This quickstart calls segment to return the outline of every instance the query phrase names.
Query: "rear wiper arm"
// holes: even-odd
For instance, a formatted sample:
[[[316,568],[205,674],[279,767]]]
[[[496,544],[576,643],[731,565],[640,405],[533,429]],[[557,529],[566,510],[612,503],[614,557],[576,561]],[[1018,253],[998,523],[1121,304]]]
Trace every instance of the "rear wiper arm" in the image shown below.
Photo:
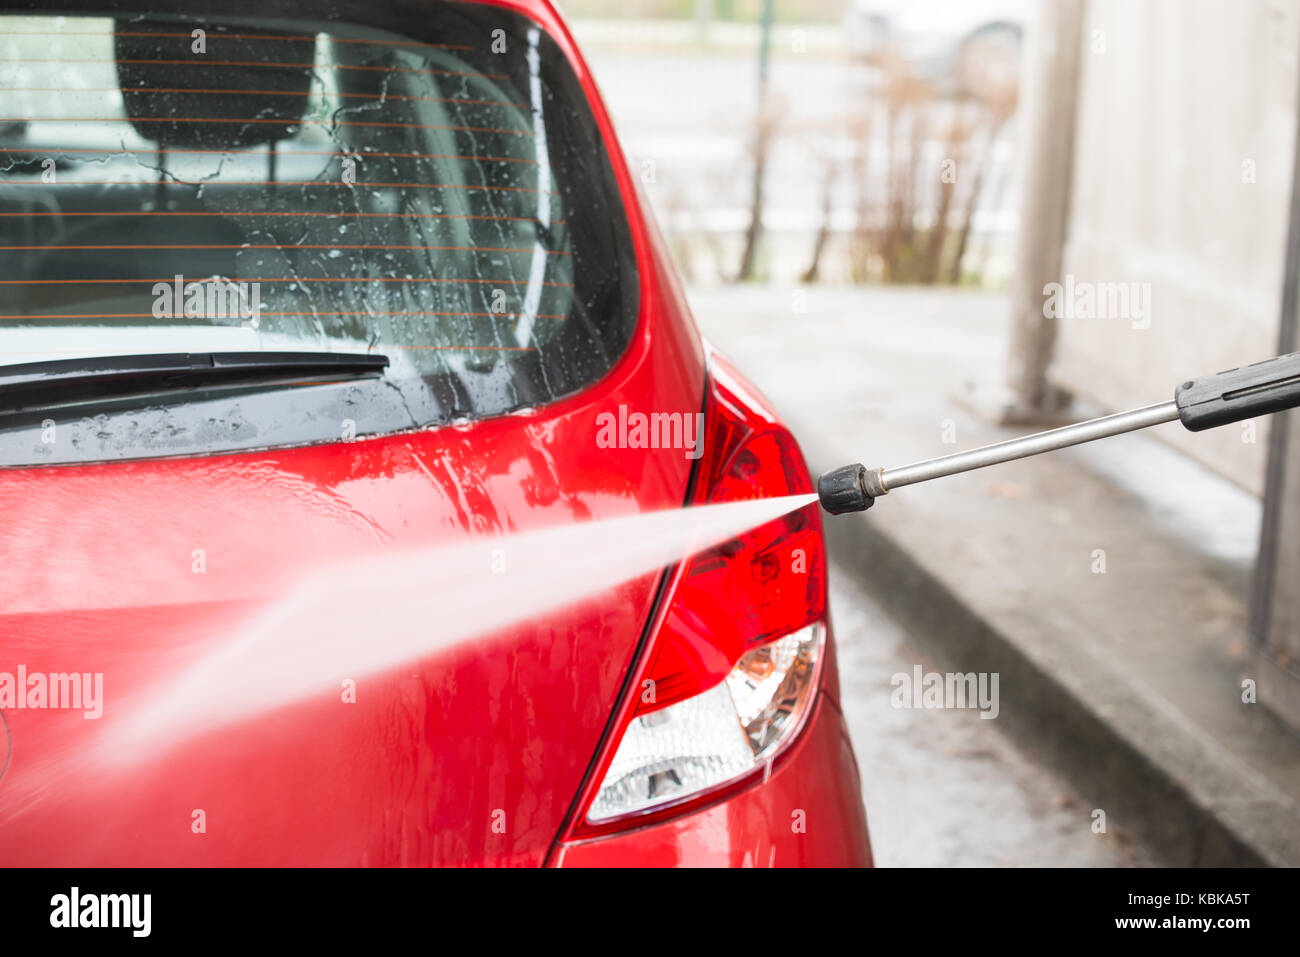
[[[387,356],[376,354],[353,354],[318,352],[216,352],[110,356],[53,360],[0,366],[0,414],[91,400],[203,388],[247,385],[308,384],[342,381],[381,375],[390,362]]]

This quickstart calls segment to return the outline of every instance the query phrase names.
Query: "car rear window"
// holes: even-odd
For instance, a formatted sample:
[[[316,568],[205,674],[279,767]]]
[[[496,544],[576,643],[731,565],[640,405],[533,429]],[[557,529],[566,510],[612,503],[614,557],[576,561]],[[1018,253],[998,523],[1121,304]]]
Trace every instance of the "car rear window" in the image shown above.
[[[38,440],[38,421],[0,414],[0,430],[14,438],[4,464],[112,458],[325,440],[349,420],[357,434],[498,414],[577,392],[608,371],[629,342],[638,308],[635,258],[613,170],[585,97],[561,50],[530,20],[498,8],[459,3],[303,4],[301,18],[272,3],[276,18],[106,7],[96,15],[0,15],[0,363],[143,353],[312,350],[383,353],[392,360],[382,382],[300,388],[277,405],[256,396],[165,395],[134,403],[68,408],[54,417],[77,435],[76,449]],[[197,406],[206,427],[187,421],[187,406]]]

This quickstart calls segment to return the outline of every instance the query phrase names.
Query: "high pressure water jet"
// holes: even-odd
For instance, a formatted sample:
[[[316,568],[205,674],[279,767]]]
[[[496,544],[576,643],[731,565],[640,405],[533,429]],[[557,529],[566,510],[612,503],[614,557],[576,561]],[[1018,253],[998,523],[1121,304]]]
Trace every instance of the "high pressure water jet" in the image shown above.
[[[818,480],[818,496],[823,507],[832,515],[865,510],[893,489],[1146,428],[1179,419],[1187,430],[1197,432],[1300,406],[1300,353],[1293,353],[1184,382],[1175,389],[1173,400],[899,467],[869,469],[858,463],[824,473]]]

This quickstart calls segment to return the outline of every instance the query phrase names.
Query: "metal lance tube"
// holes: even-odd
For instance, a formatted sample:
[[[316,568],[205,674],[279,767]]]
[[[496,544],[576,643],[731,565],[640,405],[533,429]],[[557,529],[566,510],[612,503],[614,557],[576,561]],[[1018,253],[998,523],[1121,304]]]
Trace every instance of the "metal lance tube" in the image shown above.
[[[1300,353],[1293,353],[1183,382],[1175,390],[1174,400],[1106,416],[1071,425],[899,467],[868,469],[858,463],[824,473],[818,480],[818,494],[823,507],[833,515],[868,509],[877,497],[887,494],[893,489],[1154,426],[1177,419],[1190,431],[1196,432],[1295,407],[1300,406]]]
[[[886,492],[893,489],[1120,434],[1175,420],[1180,416],[1175,401],[1169,401],[981,447],[904,466],[878,470],[880,488]]]

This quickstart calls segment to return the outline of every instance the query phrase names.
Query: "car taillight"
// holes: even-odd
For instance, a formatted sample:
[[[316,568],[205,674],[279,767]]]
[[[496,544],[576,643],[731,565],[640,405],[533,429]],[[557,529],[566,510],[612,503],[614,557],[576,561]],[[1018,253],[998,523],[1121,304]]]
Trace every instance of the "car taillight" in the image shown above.
[[[674,814],[745,784],[796,737],[817,692],[826,631],[826,562],[820,516],[815,502],[688,559],[676,570],[618,719],[616,731],[595,769],[599,783],[573,832],[589,836]],[[794,438],[724,364],[715,360],[711,373],[704,452],[696,482],[695,503],[717,503],[812,492],[812,481]]]

